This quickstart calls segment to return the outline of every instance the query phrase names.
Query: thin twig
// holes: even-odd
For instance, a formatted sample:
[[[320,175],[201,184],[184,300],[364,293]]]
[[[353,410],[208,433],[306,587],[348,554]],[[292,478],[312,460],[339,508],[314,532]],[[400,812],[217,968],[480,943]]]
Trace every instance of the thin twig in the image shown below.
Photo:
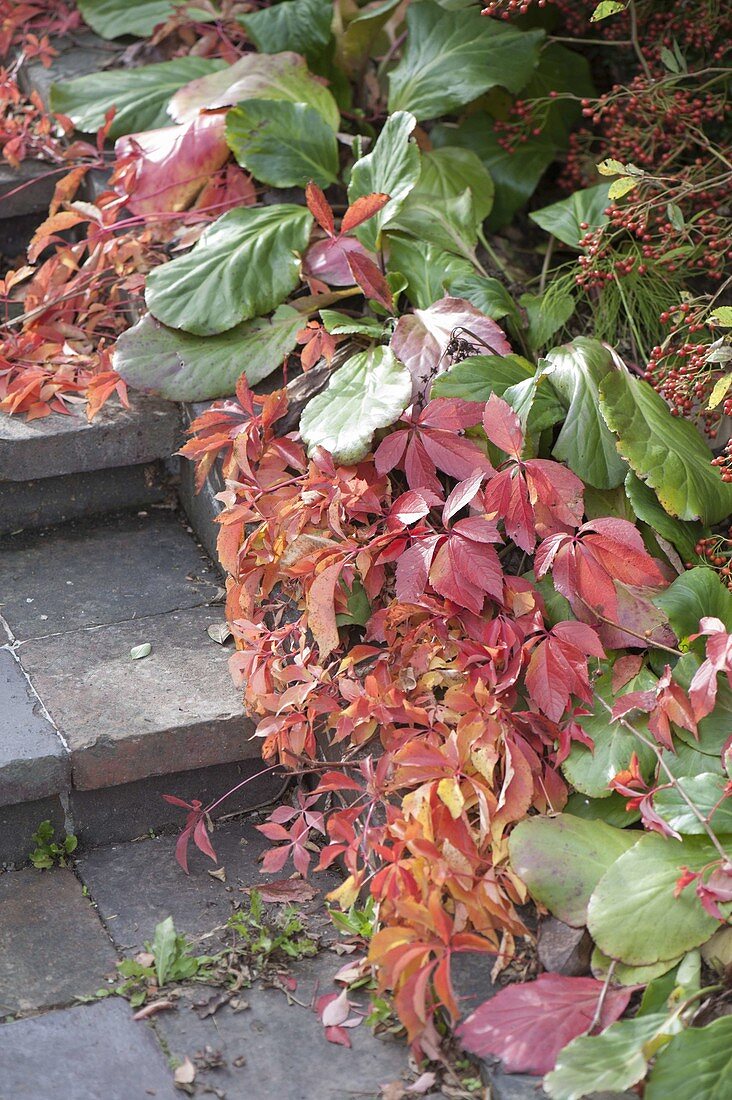
[[[593,1018],[585,1034],[591,1035],[601,1022],[602,1014],[612,978],[618,961],[614,958],[610,963],[603,987],[600,993]]]

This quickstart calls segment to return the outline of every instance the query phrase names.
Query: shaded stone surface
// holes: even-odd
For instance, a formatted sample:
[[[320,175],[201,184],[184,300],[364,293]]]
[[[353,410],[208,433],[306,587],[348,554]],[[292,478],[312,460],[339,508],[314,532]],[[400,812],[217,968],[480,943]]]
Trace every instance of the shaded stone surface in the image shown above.
[[[143,836],[151,830],[164,830],[177,834],[184,820],[184,811],[164,801],[162,794],[172,794],[187,801],[197,798],[206,806],[246,778],[250,778],[250,782],[225,802],[223,808],[228,813],[244,812],[276,798],[283,785],[283,776],[265,770],[259,758],[144,779],[111,787],[86,791],[72,790],[69,796],[75,831],[81,844],[98,845],[122,842]]]
[[[20,666],[9,649],[0,647],[0,805],[40,799],[59,792],[67,787],[69,776],[68,755],[59,737],[48,720],[42,715],[40,702],[34,696]]]
[[[33,847],[32,836],[41,821],[50,820],[57,831],[62,831],[64,827],[65,815],[61,800],[57,795],[42,799],[0,806],[0,866],[26,863]]]
[[[214,473],[205,482],[201,491],[197,493],[195,489],[195,469],[193,463],[183,461],[181,466],[178,490],[181,504],[197,537],[215,562],[217,560],[216,545],[220,526],[214,521],[222,508],[221,502],[216,500],[216,495],[224,487],[220,482],[218,466],[214,469]]]
[[[169,492],[162,464],[156,462],[38,479],[22,482],[0,480],[0,535],[77,520],[122,509],[137,508],[161,502]]]
[[[48,110],[51,85],[60,80],[72,79],[113,66],[121,52],[121,47],[105,40],[90,31],[78,31],[72,36],[54,38],[53,44],[58,53],[49,67],[43,66],[40,61],[32,60],[23,64],[19,71],[19,84],[26,93],[36,90]]]
[[[15,1014],[68,1003],[77,996],[92,994],[102,986],[105,975],[115,971],[116,954],[89,900],[83,896],[81,885],[70,869],[62,868],[40,871],[32,868],[0,874],[0,1015]],[[5,1082],[0,1072],[0,1084]]]
[[[21,647],[21,660],[58,728],[62,731],[70,750],[73,782],[78,789],[95,789],[186,769],[260,756],[259,741],[251,739],[253,725],[243,716],[239,694],[233,687],[226,664],[230,651],[209,639],[206,627],[223,621],[222,609],[203,607],[141,617],[136,620],[33,641]],[[150,655],[138,661],[130,658],[130,649],[146,642],[153,646]],[[134,585],[136,578],[133,572],[127,583]]]
[[[109,403],[90,424],[81,410],[68,415],[55,414],[33,421],[0,413],[0,480],[21,481],[106,468],[139,464],[168,457],[180,443],[180,415],[176,404],[149,397],[133,395],[130,409]]]
[[[199,1073],[199,1081],[224,1090],[227,1100],[342,1100],[349,1097],[378,1098],[381,1085],[398,1079],[407,1066],[407,1050],[404,1043],[376,1037],[365,1023],[349,1030],[352,1050],[327,1042],[319,1017],[307,1007],[315,996],[336,990],[331,980],[343,961],[327,951],[314,958],[299,960],[290,969],[298,984],[293,996],[302,1004],[289,1003],[283,991],[258,985],[241,992],[250,1008],[235,1013],[227,1006],[201,1021],[190,1006],[192,1002],[207,999],[200,989],[182,999],[178,1012],[160,1015],[155,1025],[176,1057],[193,1056],[208,1044],[221,1053],[227,1065]],[[233,1066],[234,1059],[244,1058],[242,1066]]]
[[[590,962],[593,946],[592,940],[586,928],[576,929],[553,917],[547,917],[540,923],[538,938],[538,956],[544,970],[569,976],[582,976],[590,973]]]
[[[0,1097],[4,1100],[127,1100],[179,1100],[182,1095],[172,1084],[172,1074],[149,1026],[132,1020],[128,1005],[119,998],[110,999],[7,1024],[3,1027],[0,1048]]]
[[[190,937],[203,935],[225,922],[234,910],[246,897],[240,887],[253,887],[290,874],[288,869],[277,875],[260,874],[259,858],[270,844],[256,829],[252,820],[229,822],[216,829],[211,838],[219,863],[226,871],[226,884],[212,878],[207,872],[216,868],[214,864],[191,846],[189,850],[189,876],[185,875],[175,860],[175,837],[163,837],[98,849],[81,856],[77,868],[117,946],[128,955],[139,951],[145,941],[151,939],[156,924],[171,915],[177,929]],[[301,908],[305,914],[317,914],[314,930],[326,927],[321,900],[317,899]],[[315,876],[312,885],[329,890],[341,880],[333,873]]]
[[[24,160],[17,169],[6,163],[0,164],[0,219],[6,220],[23,216],[29,214],[46,213],[52,198],[56,183],[66,171],[65,166],[60,172],[54,164],[33,160]]]
[[[0,574],[3,578],[0,611],[16,638],[25,640],[96,625],[114,623],[205,604],[214,593],[218,579],[212,565],[185,530],[176,515],[167,510],[153,509],[142,515],[120,514],[92,522],[81,522],[39,532],[29,532],[0,539]]]

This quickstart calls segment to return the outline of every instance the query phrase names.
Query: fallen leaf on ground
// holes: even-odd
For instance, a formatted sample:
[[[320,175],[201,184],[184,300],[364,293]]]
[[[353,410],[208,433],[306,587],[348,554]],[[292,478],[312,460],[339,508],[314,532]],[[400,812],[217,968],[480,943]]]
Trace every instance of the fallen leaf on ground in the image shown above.
[[[303,879],[290,878],[278,880],[267,884],[259,884],[256,888],[263,902],[270,903],[308,902],[317,896],[317,890]]]
[[[171,1009],[175,1007],[175,1002],[167,999],[149,1003],[135,1013],[132,1018],[136,1021],[145,1019],[163,1011]]]
[[[193,1093],[193,1086],[196,1076],[196,1068],[191,1060],[186,1056],[182,1064],[175,1069],[173,1078],[175,1087],[192,1095]]]
[[[221,867],[215,870],[208,870],[207,872],[209,876],[220,881],[225,884],[226,880],[226,871],[224,867]]]

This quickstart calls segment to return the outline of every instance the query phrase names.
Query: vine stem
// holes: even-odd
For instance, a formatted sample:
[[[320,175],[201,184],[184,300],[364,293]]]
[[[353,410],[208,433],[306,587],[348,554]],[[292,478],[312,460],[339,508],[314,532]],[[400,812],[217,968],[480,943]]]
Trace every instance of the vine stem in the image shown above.
[[[617,960],[613,959],[609,965],[607,974],[601,991],[598,1000],[592,1020],[585,1034],[591,1035],[600,1023],[602,1018],[602,1013],[609,990],[610,984],[616,968]]]
[[[630,723],[625,718],[612,718],[612,709],[598,693],[596,697],[603,707],[610,715],[612,720],[617,722],[632,734],[654,753],[661,769],[665,774],[669,782],[703,828],[716,850],[724,861],[730,862],[732,858],[721,843],[710,826],[708,820],[688,796],[664,760],[661,751],[655,742],[641,733]]]
[[[643,70],[644,74],[649,81],[652,80],[652,75],[649,67],[641,48],[638,33],[637,16],[635,0],[630,0],[628,7],[630,12],[631,32],[631,41],[636,54]]]

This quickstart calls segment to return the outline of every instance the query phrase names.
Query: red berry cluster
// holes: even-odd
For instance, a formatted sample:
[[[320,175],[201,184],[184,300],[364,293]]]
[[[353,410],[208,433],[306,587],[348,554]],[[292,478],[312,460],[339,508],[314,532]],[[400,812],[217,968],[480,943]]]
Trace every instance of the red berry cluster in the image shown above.
[[[672,327],[663,343],[653,348],[644,376],[669,403],[673,415],[694,415],[712,441],[716,439],[722,415],[732,415],[732,393],[715,409],[708,409],[709,396],[716,382],[726,372],[723,365],[709,361],[712,339],[705,321],[708,310],[707,304],[693,304],[686,302],[660,315],[661,323]],[[731,474],[725,480],[732,480]]]
[[[730,527],[726,537],[722,535],[717,535],[699,540],[695,547],[695,553],[706,560],[707,564],[718,571],[722,580],[732,592],[732,527]],[[732,482],[732,472],[729,477],[724,479]]]
[[[727,483],[732,483],[732,437],[727,442],[722,454],[712,460],[712,465],[720,469],[722,480]],[[730,529],[730,534],[732,537],[732,529]]]

